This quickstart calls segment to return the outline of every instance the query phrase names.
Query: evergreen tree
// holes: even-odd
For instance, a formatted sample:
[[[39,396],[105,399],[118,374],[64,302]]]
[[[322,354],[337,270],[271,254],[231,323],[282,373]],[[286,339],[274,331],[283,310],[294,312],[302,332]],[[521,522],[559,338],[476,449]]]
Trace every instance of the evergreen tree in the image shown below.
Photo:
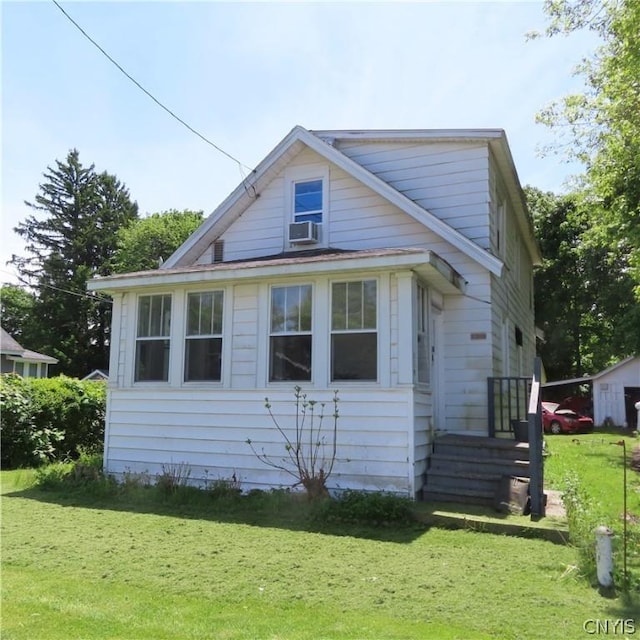
[[[61,372],[79,377],[96,368],[106,368],[108,361],[108,340],[111,314],[109,300],[100,300],[87,294],[86,283],[92,276],[109,274],[112,268],[118,230],[137,218],[137,204],[130,199],[128,190],[111,174],[95,172],[94,165],[82,167],[77,150],[71,150],[64,162],[56,161],[56,168],[49,167],[34,203],[25,202],[36,212],[14,230],[26,240],[27,257],[12,256],[12,262],[37,293],[32,321],[38,324],[42,338],[37,347],[60,360]]]

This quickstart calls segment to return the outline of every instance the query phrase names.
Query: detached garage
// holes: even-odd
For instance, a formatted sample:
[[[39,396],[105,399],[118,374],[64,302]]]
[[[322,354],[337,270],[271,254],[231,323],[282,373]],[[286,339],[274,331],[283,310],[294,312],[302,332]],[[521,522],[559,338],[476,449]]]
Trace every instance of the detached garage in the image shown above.
[[[593,416],[595,425],[599,426],[611,422],[616,425],[637,429],[638,425],[635,404],[640,401],[640,356],[631,356],[594,375],[568,380],[547,383],[542,386],[546,388],[564,385],[573,385],[592,382]]]

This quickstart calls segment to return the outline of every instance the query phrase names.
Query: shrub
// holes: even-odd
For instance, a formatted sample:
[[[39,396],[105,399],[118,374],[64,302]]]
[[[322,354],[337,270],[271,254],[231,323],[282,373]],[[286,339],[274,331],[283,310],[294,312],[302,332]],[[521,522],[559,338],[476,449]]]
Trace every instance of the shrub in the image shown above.
[[[346,490],[338,498],[326,500],[318,506],[315,516],[317,520],[374,524],[379,525],[385,525],[393,523],[407,523],[413,520],[412,507],[412,501],[408,498],[389,493]]]
[[[12,374],[0,377],[0,412],[1,416],[0,431],[1,460],[3,468],[9,468],[37,466],[54,458],[57,446],[63,437],[62,431],[49,425],[36,424],[31,381]]]
[[[4,468],[11,467],[36,466],[52,460],[77,459],[82,449],[92,450],[101,449],[103,445],[106,393],[106,386],[103,382],[81,381],[63,376],[49,379],[22,378],[15,375],[3,375],[0,379],[0,393],[2,464]]]
[[[106,495],[115,492],[117,485],[113,478],[104,474],[102,466],[102,454],[81,450],[76,461],[56,462],[40,467],[36,473],[36,483],[41,489],[53,491],[68,491],[69,489],[82,490],[92,494]]]
[[[337,454],[337,430],[339,414],[338,406],[339,400],[338,391],[334,391],[333,400],[332,426],[327,434],[323,432],[323,423],[325,415],[325,403],[309,399],[300,386],[295,385],[294,390],[295,417],[293,429],[285,429],[274,415],[269,399],[265,397],[265,407],[277,431],[282,438],[286,455],[274,456],[267,454],[264,449],[257,451],[250,438],[246,441],[257,459],[269,466],[284,472],[296,479],[294,486],[303,485],[309,499],[325,498],[329,495],[326,483],[332,473]]]

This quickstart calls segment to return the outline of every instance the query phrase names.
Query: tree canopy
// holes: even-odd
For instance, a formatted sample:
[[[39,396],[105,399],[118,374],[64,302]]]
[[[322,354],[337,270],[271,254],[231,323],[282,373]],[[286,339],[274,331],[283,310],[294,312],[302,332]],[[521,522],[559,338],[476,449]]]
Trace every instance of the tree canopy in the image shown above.
[[[114,258],[113,267],[114,272],[121,273],[156,269],[161,261],[168,258],[195,230],[203,222],[203,212],[186,210],[182,211],[174,210],[169,210],[161,213],[155,213],[148,217],[138,219],[127,226],[119,229],[116,242],[117,248]]]
[[[36,291],[31,322],[39,327],[39,342],[29,347],[59,358],[61,371],[70,375],[84,375],[93,369],[106,367],[108,360],[108,340],[110,325],[110,300],[87,295],[86,282],[95,275],[106,275],[112,271],[117,231],[137,218],[137,204],[131,201],[128,190],[112,174],[95,172],[94,165],[83,167],[76,149],[68,153],[65,162],[56,161],[55,167],[49,167],[33,203],[25,202],[35,213],[17,226],[14,230],[25,239],[27,256],[13,256],[12,261],[24,279]]]
[[[582,29],[592,30],[600,36],[602,44],[591,56],[583,59],[576,71],[585,81],[583,93],[569,95],[547,107],[538,116],[539,120],[558,132],[558,147],[570,156],[584,162],[585,172],[580,196],[588,203],[592,216],[590,232],[583,237],[586,242],[605,243],[616,251],[624,251],[628,257],[628,267],[636,283],[635,294],[640,300],[640,116],[640,3],[636,0],[546,0],[545,9],[550,21],[545,35],[554,36]]]
[[[604,242],[586,241],[585,237],[590,233],[594,214],[580,195],[572,194],[559,196],[528,187],[525,191],[544,259],[543,265],[535,274],[535,297],[536,325],[543,329],[546,337],[539,350],[549,378],[553,380],[577,377],[601,370],[615,361],[640,351],[640,308],[633,296],[634,281],[629,274],[627,253],[622,249],[617,251]]]

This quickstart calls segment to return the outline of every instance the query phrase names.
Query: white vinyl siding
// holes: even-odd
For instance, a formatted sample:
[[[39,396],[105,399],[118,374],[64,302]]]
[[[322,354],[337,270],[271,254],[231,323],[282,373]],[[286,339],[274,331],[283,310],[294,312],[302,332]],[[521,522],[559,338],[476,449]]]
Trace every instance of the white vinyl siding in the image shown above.
[[[291,487],[292,477],[265,466],[255,457],[246,441],[250,438],[255,446],[271,455],[282,456],[284,443],[264,408],[264,396],[268,395],[272,410],[286,430],[294,429],[295,413],[292,389],[217,390],[214,396],[206,390],[184,389],[153,390],[135,387],[127,389],[110,389],[110,420],[105,449],[105,463],[109,472],[118,475],[128,472],[148,473],[153,481],[164,465],[182,462],[189,466],[191,482],[202,485],[210,479],[229,479],[234,474],[245,491],[255,488]],[[411,428],[410,395],[407,390],[378,390],[374,393],[342,388],[339,392],[338,453],[334,473],[327,484],[335,491],[346,488],[395,492],[412,496],[415,490],[408,433]],[[310,398],[331,407],[332,390],[311,390],[304,387]]]

